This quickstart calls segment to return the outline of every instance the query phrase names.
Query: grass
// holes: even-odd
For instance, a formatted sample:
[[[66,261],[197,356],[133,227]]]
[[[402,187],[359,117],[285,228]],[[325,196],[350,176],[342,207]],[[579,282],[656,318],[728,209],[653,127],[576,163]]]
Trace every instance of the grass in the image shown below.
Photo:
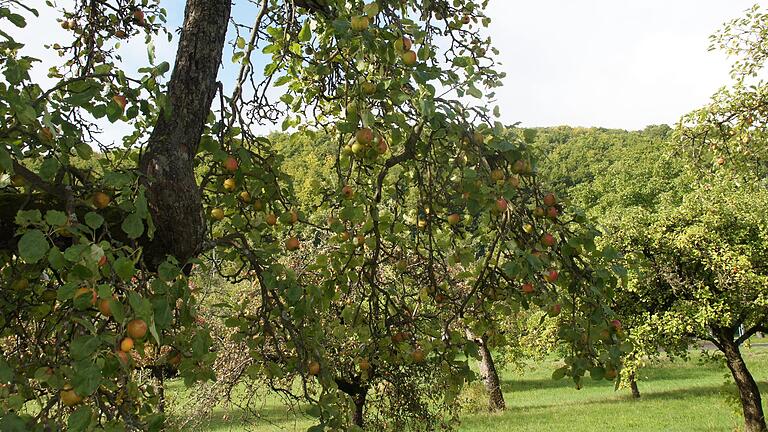
[[[662,360],[641,370],[639,383],[642,396],[641,400],[633,400],[626,389],[614,391],[613,384],[607,381],[597,382],[588,379],[583,389],[575,390],[569,380],[554,381],[549,377],[555,366],[554,362],[540,363],[521,373],[503,371],[501,378],[508,410],[500,414],[479,413],[463,415],[460,430],[466,432],[496,431],[565,432],[658,431],[671,432],[738,431],[742,424],[740,408],[735,399],[735,386],[725,385],[727,370],[715,364],[699,362],[700,356],[694,353],[690,362]],[[275,398],[267,398],[259,412],[262,418],[258,423],[247,425],[242,421],[243,413],[237,410],[217,410],[202,430],[207,432],[242,431],[270,432],[281,431],[303,431],[313,423],[305,417],[287,412]],[[764,395],[768,393],[768,384],[765,380],[768,369],[768,348],[762,346],[744,350],[745,358]]]

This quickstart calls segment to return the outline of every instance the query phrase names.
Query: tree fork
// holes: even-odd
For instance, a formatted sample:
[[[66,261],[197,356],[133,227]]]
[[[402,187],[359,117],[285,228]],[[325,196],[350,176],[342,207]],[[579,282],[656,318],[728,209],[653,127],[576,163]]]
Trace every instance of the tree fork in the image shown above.
[[[168,87],[168,105],[160,114],[148,142],[148,146],[140,161],[139,169],[143,176],[142,183],[146,188],[150,211],[157,229],[154,238],[145,249],[145,262],[151,267],[158,266],[168,254],[183,262],[199,254],[205,231],[201,195],[194,173],[194,161],[211,106],[217,90],[217,73],[220,65],[231,8],[230,0],[188,0],[173,72]]]

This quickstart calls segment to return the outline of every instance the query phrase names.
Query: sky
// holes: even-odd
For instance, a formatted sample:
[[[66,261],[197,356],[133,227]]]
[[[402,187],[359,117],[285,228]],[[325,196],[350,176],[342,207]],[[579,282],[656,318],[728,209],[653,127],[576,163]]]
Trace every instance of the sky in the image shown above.
[[[507,73],[504,87],[497,92],[503,123],[521,122],[524,127],[565,125],[594,126],[635,130],[650,124],[675,123],[681,115],[705,104],[716,90],[729,82],[729,61],[722,52],[708,52],[709,36],[726,21],[740,16],[756,0],[549,0],[527,1],[490,0],[487,14],[493,20],[487,32],[499,50],[500,69]],[[58,13],[44,6],[44,0],[30,0],[26,3],[42,11],[41,17],[14,35],[27,46],[28,53],[46,61],[34,73],[34,79],[45,84],[46,63],[56,60],[42,45],[68,36],[55,21]],[[124,66],[133,70],[146,64],[146,48],[141,37],[123,48]],[[166,0],[161,4],[168,9],[170,26],[174,29],[180,25],[183,15],[183,1]],[[159,40],[155,49],[159,60],[173,62],[176,41],[169,43]],[[236,68],[229,61],[225,50],[225,67],[219,74],[226,87],[231,87]],[[232,14],[241,19],[255,15],[253,7],[241,0],[237,2]],[[119,126],[109,125],[106,134],[118,138],[122,133]],[[279,129],[279,125],[266,125],[261,133]],[[59,0],[60,7],[72,2]]]

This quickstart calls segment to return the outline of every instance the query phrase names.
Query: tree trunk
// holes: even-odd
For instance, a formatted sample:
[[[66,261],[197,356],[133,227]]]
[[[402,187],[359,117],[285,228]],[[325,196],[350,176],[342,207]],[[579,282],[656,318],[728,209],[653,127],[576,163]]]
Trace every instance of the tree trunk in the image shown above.
[[[364,409],[366,401],[367,389],[353,396],[355,407],[352,418],[352,423],[359,427],[362,428],[364,427]]]
[[[641,396],[638,386],[636,378],[635,372],[633,372],[628,376],[631,390],[632,397],[638,400]]]
[[[167,255],[172,255],[182,263],[199,253],[204,234],[205,226],[202,211],[201,194],[195,179],[194,160],[217,88],[217,73],[221,62],[226,33],[231,11],[231,0],[187,0],[184,21],[177,52],[174,69],[168,87],[168,104],[161,112],[149,139],[147,148],[140,161],[140,172],[145,176],[142,180],[146,188],[150,210],[156,230],[154,238],[145,249],[145,261],[151,268],[163,261]]]
[[[717,336],[721,351],[724,353],[728,367],[732,374],[738,389],[743,410],[746,432],[764,432],[768,431],[765,420],[762,405],[761,397],[759,389],[752,375],[746,365],[740,352],[738,344],[733,339],[734,333],[732,329],[720,329],[715,332]]]
[[[489,411],[501,411],[505,409],[505,402],[501,388],[498,374],[490,351],[485,338],[480,338],[477,340],[481,356],[480,367],[480,372],[484,380],[486,389],[489,396]]]

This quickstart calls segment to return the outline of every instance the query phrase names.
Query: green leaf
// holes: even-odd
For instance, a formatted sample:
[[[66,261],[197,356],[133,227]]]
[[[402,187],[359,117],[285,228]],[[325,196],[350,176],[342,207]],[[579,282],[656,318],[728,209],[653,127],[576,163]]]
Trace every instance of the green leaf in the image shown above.
[[[31,264],[36,263],[46,255],[50,247],[48,240],[41,230],[31,230],[24,234],[19,241],[18,246],[20,256],[27,262]]]
[[[75,368],[75,374],[72,383],[75,391],[78,395],[85,396],[89,396],[97,390],[101,383],[101,370],[97,365],[89,361],[77,362]]]
[[[305,20],[305,21],[300,32],[299,33],[298,38],[300,42],[306,42],[310,40],[312,36],[312,34],[310,26],[310,20]]]
[[[135,273],[135,266],[133,261],[125,257],[120,257],[114,262],[112,266],[115,272],[123,281],[127,281],[131,279]]]
[[[91,408],[87,406],[82,406],[79,408],[69,416],[68,423],[68,431],[73,432],[81,432],[86,430],[90,424],[92,419],[93,414]]]
[[[54,210],[48,210],[45,215],[45,219],[48,224],[52,226],[64,226],[67,222],[67,217],[65,213],[60,211]]]
[[[126,217],[121,226],[122,230],[127,234],[130,239],[135,239],[141,236],[144,231],[144,225],[142,220],[140,216],[136,213],[132,213]]]
[[[83,360],[91,356],[99,347],[101,342],[98,336],[77,336],[72,342],[70,348],[70,355],[75,361]]]
[[[90,212],[85,215],[84,219],[86,224],[93,229],[99,228],[104,222],[104,218],[96,212]]]

